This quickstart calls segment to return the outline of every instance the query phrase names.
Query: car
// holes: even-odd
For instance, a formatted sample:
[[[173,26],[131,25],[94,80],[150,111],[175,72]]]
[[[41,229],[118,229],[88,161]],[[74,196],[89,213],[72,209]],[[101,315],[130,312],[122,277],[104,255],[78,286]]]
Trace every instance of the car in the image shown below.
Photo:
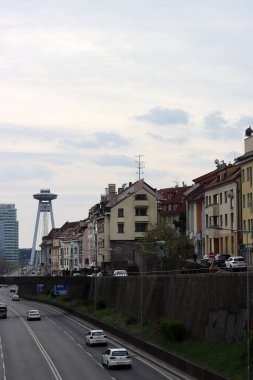
[[[118,278],[118,276],[123,277],[128,276],[127,271],[125,270],[115,270],[114,269],[113,276],[117,276]]]
[[[86,335],[86,344],[90,346],[93,345],[99,345],[99,344],[103,345],[107,345],[108,342],[107,337],[104,332],[103,330],[90,330]]]
[[[102,365],[107,365],[108,369],[114,366],[126,366],[131,367],[132,363],[131,358],[126,348],[108,348],[102,355]]]
[[[225,265],[226,260],[228,260],[231,256],[228,254],[220,254],[215,256],[214,265],[215,265],[219,268],[224,269],[226,268],[226,263]]]
[[[14,294],[12,297],[12,300],[15,301],[20,301],[20,296],[18,294]]]
[[[245,260],[242,256],[232,256],[227,260],[225,261],[226,269],[227,270],[233,271],[236,270],[246,270],[247,268],[247,264]]]
[[[15,293],[16,291],[16,289],[14,288],[10,288],[10,293]]]
[[[0,318],[6,319],[7,317],[7,305],[5,303],[1,302],[0,305]]]
[[[39,310],[31,309],[33,310],[29,310],[27,314],[27,319],[28,321],[33,320],[41,320],[41,316]]]

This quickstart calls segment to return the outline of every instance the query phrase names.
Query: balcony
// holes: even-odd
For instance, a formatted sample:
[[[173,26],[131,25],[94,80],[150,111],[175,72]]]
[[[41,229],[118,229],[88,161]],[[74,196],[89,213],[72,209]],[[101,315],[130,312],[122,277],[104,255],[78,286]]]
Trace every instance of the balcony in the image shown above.
[[[212,225],[214,226],[206,227],[206,235],[210,236],[208,237],[211,238],[219,238],[221,233],[221,230],[218,229],[218,226]]]
[[[210,204],[208,207],[207,205],[208,209],[208,215],[211,216],[219,216],[219,204]]]

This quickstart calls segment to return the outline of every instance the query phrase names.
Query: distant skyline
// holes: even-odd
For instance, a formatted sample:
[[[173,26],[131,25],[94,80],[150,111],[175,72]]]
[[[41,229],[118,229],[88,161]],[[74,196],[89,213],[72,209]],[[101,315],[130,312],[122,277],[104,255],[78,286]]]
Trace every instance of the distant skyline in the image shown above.
[[[67,221],[77,221],[87,217],[89,208],[99,201],[109,182],[118,186],[138,179],[137,156],[142,155],[144,179],[149,185],[158,189],[184,184],[191,185],[193,179],[215,169],[214,159],[228,163],[244,153],[244,130],[253,123],[252,96],[252,73],[253,5],[252,1],[216,0],[134,0],[106,0],[64,0],[60,1],[12,0],[8,2],[1,0],[0,51],[1,55],[0,74],[0,131],[1,135],[0,166],[0,203],[12,203],[16,206],[20,235],[19,248],[31,247],[38,203],[32,198],[40,189],[48,188],[59,197],[53,202],[55,223],[58,228]]]

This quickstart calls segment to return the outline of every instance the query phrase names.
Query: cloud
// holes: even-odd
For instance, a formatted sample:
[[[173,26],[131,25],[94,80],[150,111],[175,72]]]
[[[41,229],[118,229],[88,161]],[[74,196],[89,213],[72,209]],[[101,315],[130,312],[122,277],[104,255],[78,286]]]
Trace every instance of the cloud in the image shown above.
[[[132,167],[134,162],[133,158],[123,155],[111,155],[106,154],[99,156],[92,161],[98,164],[98,165],[105,166],[109,166],[128,167]]]
[[[123,146],[127,146],[130,145],[130,140],[127,139],[114,132],[97,132],[92,136],[90,136],[86,139],[80,136],[74,138],[66,139],[61,140],[61,144],[65,146],[69,146],[75,148],[82,149],[84,148],[89,149],[102,148],[100,147],[107,148],[119,148]]]
[[[172,109],[159,107],[155,107],[155,108],[150,109],[147,114],[134,116],[134,120],[148,122],[152,124],[161,125],[185,124],[189,122],[190,115],[185,111],[180,109]]]
[[[253,117],[247,116],[241,116],[238,120],[234,121],[228,120],[224,117],[220,111],[216,111],[208,114],[204,119],[204,130],[207,137],[215,139],[237,139],[242,137],[242,126],[245,126],[245,130],[247,128],[253,119]]]
[[[187,142],[189,139],[189,137],[184,135],[185,136],[179,136],[176,138],[168,138],[163,135],[160,135],[151,133],[147,133],[147,135],[151,137],[153,139],[157,141],[158,141],[168,144],[166,143],[177,144],[181,144]]]

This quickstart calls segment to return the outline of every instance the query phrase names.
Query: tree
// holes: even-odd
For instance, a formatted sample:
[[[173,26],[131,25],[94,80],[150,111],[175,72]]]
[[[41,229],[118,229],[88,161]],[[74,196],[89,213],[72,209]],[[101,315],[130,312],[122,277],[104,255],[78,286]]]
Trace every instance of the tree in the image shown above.
[[[144,256],[152,256],[157,258],[157,264],[164,269],[174,269],[182,266],[182,261],[193,257],[194,252],[194,248],[192,244],[186,235],[179,233],[176,229],[167,224],[162,223],[154,225],[152,229],[146,232],[142,242],[144,249]]]

